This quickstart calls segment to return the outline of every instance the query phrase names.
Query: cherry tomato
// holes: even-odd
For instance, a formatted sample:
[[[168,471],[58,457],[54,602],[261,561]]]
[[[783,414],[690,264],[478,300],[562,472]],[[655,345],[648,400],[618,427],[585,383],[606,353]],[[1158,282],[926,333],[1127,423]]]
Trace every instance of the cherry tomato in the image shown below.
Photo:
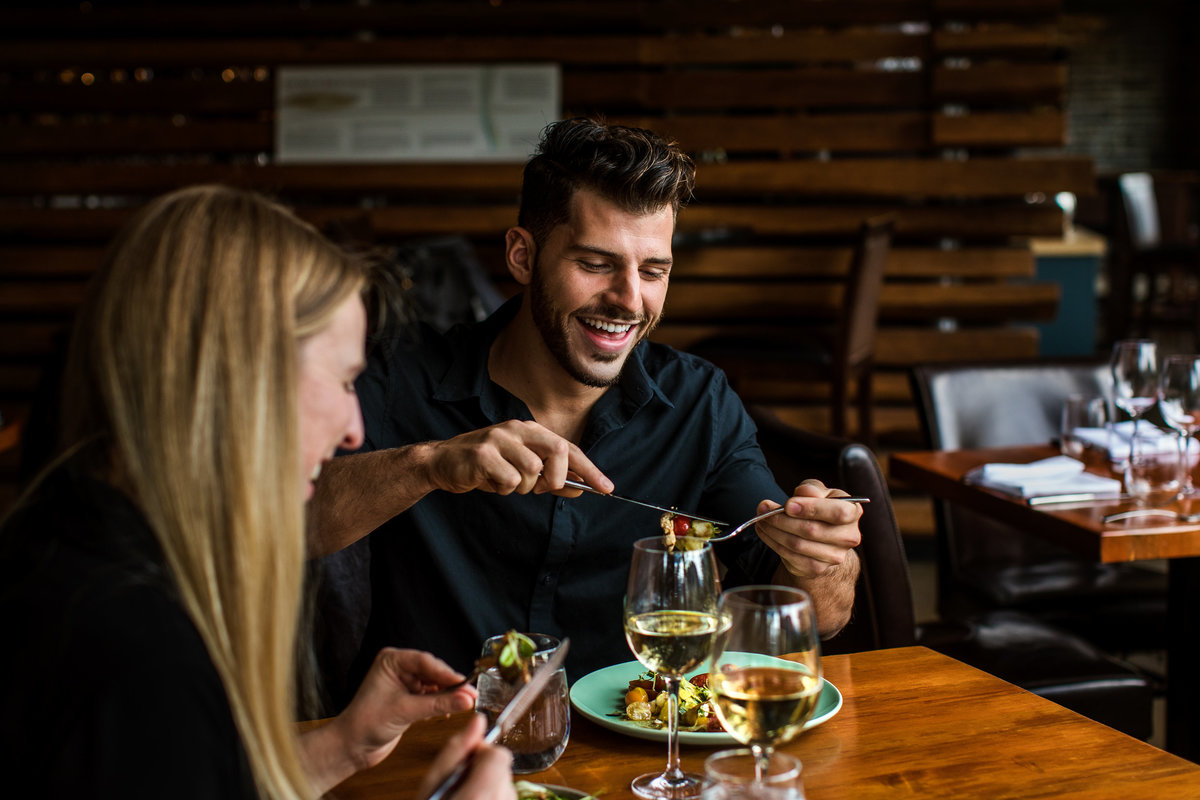
[[[687,535],[691,527],[691,521],[689,518],[681,516],[675,516],[672,522],[674,529],[674,533],[678,536],[683,535]]]
[[[625,696],[625,703],[627,706],[637,702],[648,702],[648,695],[645,689],[639,687],[635,687],[630,689]]]

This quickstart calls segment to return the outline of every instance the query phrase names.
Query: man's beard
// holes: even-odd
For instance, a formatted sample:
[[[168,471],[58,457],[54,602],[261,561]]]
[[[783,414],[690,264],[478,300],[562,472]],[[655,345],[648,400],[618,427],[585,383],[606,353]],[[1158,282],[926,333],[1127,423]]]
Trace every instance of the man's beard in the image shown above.
[[[569,315],[560,313],[547,293],[541,271],[535,262],[530,288],[531,315],[547,347],[561,367],[574,379],[587,386],[597,388],[608,388],[618,383],[624,368],[625,364],[612,376],[595,374],[573,359],[569,341],[571,319]],[[632,324],[641,324],[647,322],[641,317],[630,318],[627,312],[613,306],[604,305],[586,308],[586,314]],[[611,362],[627,358],[634,348],[654,330],[660,318],[655,318],[643,326],[637,341],[628,350],[617,353],[601,353],[594,356],[598,361]]]

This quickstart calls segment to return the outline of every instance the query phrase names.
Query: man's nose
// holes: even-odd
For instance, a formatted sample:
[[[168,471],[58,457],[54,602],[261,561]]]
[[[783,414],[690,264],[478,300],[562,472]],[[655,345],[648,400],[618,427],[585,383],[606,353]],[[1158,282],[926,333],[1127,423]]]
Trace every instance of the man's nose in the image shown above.
[[[640,298],[640,288],[639,271],[635,268],[621,269],[614,272],[612,281],[607,293],[610,301],[614,304],[633,312],[640,312],[641,305]]]

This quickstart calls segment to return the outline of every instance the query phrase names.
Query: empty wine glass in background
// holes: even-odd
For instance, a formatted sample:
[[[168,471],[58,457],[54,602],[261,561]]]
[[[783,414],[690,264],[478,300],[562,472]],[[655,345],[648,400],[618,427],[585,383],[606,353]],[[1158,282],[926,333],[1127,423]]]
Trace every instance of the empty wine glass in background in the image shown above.
[[[627,641],[634,655],[643,666],[663,677],[668,693],[668,763],[664,772],[640,775],[630,785],[637,796],[654,800],[681,800],[700,797],[703,781],[702,775],[683,772],[679,764],[678,735],[678,697],[683,675],[707,659],[722,628],[718,610],[720,587],[716,562],[711,545],[701,539],[696,549],[684,548],[678,540],[674,548],[664,547],[661,535],[635,541],[624,606],[624,623]]]
[[[803,590],[781,586],[747,586],[729,590],[721,598],[720,613],[729,630],[719,638],[713,652],[708,682],[717,714],[727,732],[739,742],[750,747],[755,757],[755,775],[759,780],[767,771],[774,746],[790,740],[804,728],[818,701],[822,686],[820,647],[812,598]]]
[[[1113,346],[1110,364],[1113,379],[1114,405],[1129,414],[1133,421],[1133,431],[1136,435],[1139,420],[1149,408],[1155,404],[1158,396],[1158,379],[1156,345],[1152,340],[1144,339],[1118,340]]]
[[[1181,496],[1188,497],[1198,494],[1192,479],[1192,466],[1190,454],[1192,440],[1200,427],[1200,354],[1171,355],[1164,361],[1159,386],[1159,405],[1164,421],[1181,434],[1179,438],[1180,469],[1182,473]]]

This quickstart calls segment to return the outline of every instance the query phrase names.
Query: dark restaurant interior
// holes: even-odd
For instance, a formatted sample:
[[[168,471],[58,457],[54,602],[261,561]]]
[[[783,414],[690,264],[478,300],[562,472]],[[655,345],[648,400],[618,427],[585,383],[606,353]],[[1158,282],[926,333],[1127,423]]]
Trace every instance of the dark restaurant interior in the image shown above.
[[[764,449],[779,474],[813,470],[834,480],[872,480],[860,453],[836,465],[823,440],[789,439],[797,430],[866,444],[895,517],[880,521],[892,552],[867,565],[864,582],[911,581],[911,614],[900,622],[906,643],[922,642],[1167,749],[1167,558],[1080,567],[1077,556],[1005,537],[1000,522],[966,512],[890,468],[893,453],[1058,443],[1061,405],[1068,394],[1101,391],[1114,341],[1153,338],[1160,356],[1200,352],[1200,7],[1183,0],[661,0],[518,0],[153,2],[51,2],[7,3],[0,25],[0,515],[35,470],[40,431],[30,418],[49,391],[67,327],[109,239],[139,206],[163,192],[194,183],[224,183],[267,192],[338,241],[369,251],[413,292],[416,311],[440,326],[478,317],[517,290],[504,265],[503,234],[515,221],[523,158],[282,156],[287,143],[280,73],[289,69],[554,67],[557,112],[643,127],[679,141],[697,163],[696,198],[678,217],[669,302],[655,340],[708,357],[726,370],[764,433]],[[1041,675],[1011,648],[1060,658],[1043,622],[1102,659],[1082,666],[1061,655],[1061,674]],[[1114,681],[1110,655],[1139,677],[1126,695],[1085,696],[1095,682]],[[971,368],[970,409],[937,408],[969,390],[943,386],[957,368]],[[299,102],[329,112],[340,102],[330,79]],[[889,645],[877,619],[875,639],[832,641],[830,652]],[[1107,717],[1095,708],[1127,700],[1139,710]],[[799,447],[822,455],[827,468],[790,458]],[[887,226],[887,238],[870,239],[872,223]],[[1013,628],[1014,609],[1032,621]]]

